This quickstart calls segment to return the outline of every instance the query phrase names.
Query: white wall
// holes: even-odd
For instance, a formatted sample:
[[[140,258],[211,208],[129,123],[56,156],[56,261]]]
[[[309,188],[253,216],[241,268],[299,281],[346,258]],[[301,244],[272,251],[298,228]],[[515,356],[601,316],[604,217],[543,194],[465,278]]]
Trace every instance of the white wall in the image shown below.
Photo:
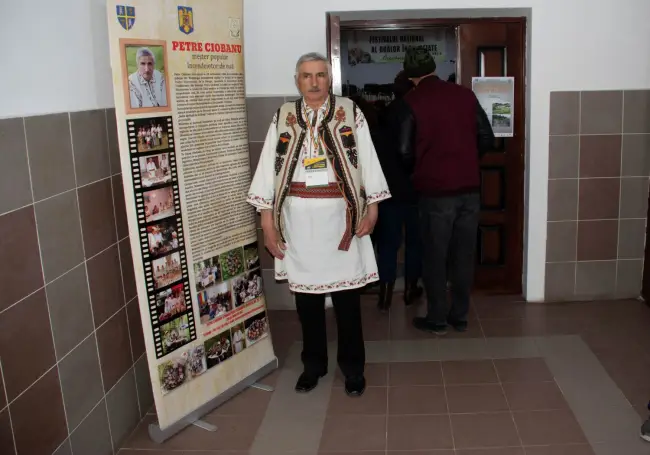
[[[527,279],[525,289],[529,300],[543,299],[544,280],[547,196],[549,92],[556,90],[588,90],[650,88],[650,30],[646,23],[650,13],[650,0],[486,0],[480,3],[481,8],[532,8],[531,39],[532,48],[531,69],[528,80],[531,94],[529,143],[530,147],[527,214],[529,243],[526,256]],[[0,72],[0,118],[18,116],[109,107],[113,104],[107,37],[105,2],[101,0],[22,0],[2,2],[0,37],[0,60],[3,66]],[[320,2],[297,0],[244,0],[247,95],[287,95],[295,93],[292,76],[295,61],[300,54],[312,51],[326,52],[326,11],[392,10],[395,6],[395,0],[331,0]],[[471,8],[480,5],[474,0],[401,0],[400,7],[411,9]],[[397,13],[386,13],[387,17],[409,17],[409,12],[403,10]]]
[[[27,0],[11,1],[1,1],[0,16],[2,20],[0,31],[0,118],[108,107],[113,106],[112,78],[108,55],[108,39],[105,0]]]

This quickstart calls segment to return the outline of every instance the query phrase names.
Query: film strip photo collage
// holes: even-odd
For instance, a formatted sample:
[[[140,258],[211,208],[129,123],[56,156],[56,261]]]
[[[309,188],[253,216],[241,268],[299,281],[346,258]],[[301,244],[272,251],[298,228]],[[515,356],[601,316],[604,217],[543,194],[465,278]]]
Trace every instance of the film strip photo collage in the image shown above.
[[[150,320],[155,342],[156,358],[164,357],[192,341],[197,337],[189,283],[189,278],[184,239],[174,142],[172,117],[167,116],[127,120],[133,185],[137,211],[140,247],[145,273]]]

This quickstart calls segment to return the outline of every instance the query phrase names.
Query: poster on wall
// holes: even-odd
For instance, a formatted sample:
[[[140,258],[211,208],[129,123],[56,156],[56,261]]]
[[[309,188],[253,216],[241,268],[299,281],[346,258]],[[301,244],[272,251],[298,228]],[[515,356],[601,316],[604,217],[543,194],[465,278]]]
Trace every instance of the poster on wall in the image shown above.
[[[348,52],[348,65],[353,66],[360,64],[385,63],[403,63],[406,50],[410,47],[426,47],[437,62],[445,61],[446,37],[444,28],[424,30],[374,31],[354,31],[349,34],[347,46]]]
[[[514,84],[515,82],[513,77],[474,77],[472,80],[472,88],[479,102],[485,111],[489,119],[496,137],[513,137],[514,129]]]
[[[253,208],[245,202],[250,180],[242,34],[242,0],[187,0],[180,4],[176,1],[130,0],[127,6],[120,0],[108,0],[108,12],[111,61],[125,198],[146,350],[160,432],[178,431],[227,398],[278,367],[270,339]]]

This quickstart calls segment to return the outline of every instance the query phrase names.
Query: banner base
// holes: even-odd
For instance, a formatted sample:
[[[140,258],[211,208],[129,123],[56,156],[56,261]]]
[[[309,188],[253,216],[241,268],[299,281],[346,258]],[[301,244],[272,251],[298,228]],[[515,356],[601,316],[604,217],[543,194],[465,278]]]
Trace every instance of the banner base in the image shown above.
[[[272,387],[256,383],[279,367],[277,357],[266,365],[226,391],[200,407],[182,419],[162,430],[157,422],[149,425],[149,435],[152,441],[161,444],[187,427],[191,425],[195,425],[208,431],[216,431],[217,427],[206,422],[199,420],[205,415],[249,387],[254,387],[269,391],[273,391]]]
[[[253,384],[249,387],[256,389],[269,392],[273,392],[275,390],[274,387],[264,384],[257,382]]]
[[[193,422],[192,426],[193,425],[210,432],[216,432],[218,428],[216,427],[218,426],[209,423],[202,420],[198,420],[194,422]]]

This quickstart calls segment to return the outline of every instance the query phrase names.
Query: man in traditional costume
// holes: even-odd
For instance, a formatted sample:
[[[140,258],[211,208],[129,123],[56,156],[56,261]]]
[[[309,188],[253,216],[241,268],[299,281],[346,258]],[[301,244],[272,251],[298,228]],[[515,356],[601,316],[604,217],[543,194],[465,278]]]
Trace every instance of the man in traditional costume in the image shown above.
[[[128,81],[129,87],[131,108],[166,107],[167,103],[166,82],[163,73],[155,68],[155,57],[153,53],[150,49],[144,47],[137,50],[136,55],[137,71],[128,76]],[[148,144],[154,140],[152,136],[156,134],[151,127],[148,131]]]
[[[360,306],[360,288],[378,279],[377,266],[370,236],[377,219],[377,203],[391,196],[379,163],[366,121],[361,111],[351,100],[330,94],[331,67],[326,57],[312,52],[301,57],[296,66],[296,84],[303,98],[284,105],[274,114],[247,200],[261,212],[265,246],[275,258],[275,279],[288,281],[295,298],[303,336],[302,360],[304,367],[295,387],[297,392],[308,392],[316,387],[320,378],[327,373],[327,340],[325,322],[325,294],[331,293],[338,329],[338,363],[345,378],[346,394],[359,397],[365,390],[364,366],[365,355]]]

